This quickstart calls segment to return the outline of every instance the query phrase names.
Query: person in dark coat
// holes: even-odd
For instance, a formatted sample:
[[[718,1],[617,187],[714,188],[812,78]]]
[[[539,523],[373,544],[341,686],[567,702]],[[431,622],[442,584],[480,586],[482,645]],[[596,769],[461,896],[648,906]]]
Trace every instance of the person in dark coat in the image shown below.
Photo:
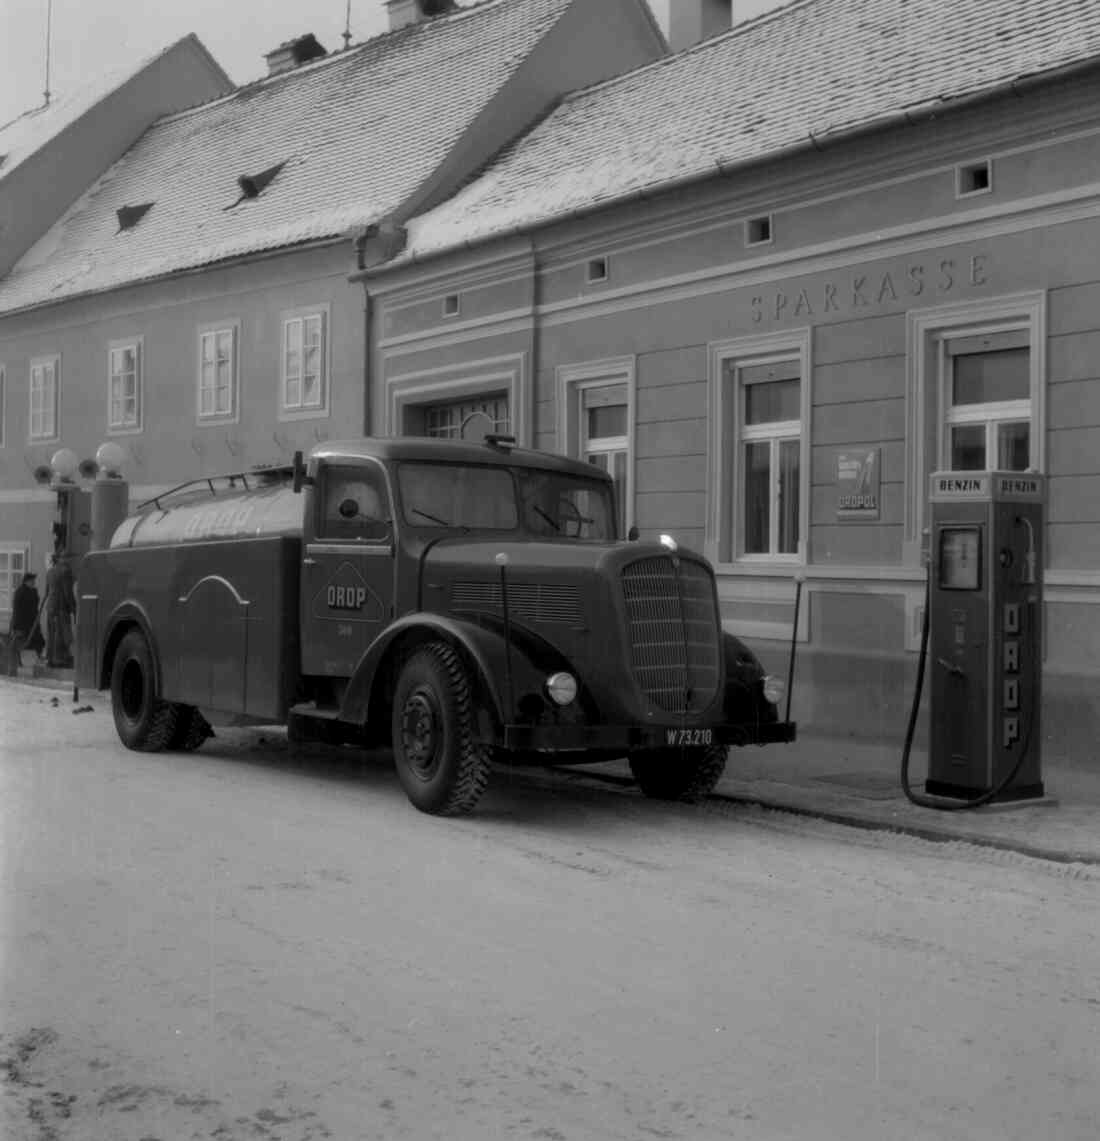
[[[39,622],[40,599],[36,585],[36,573],[27,571],[13,595],[10,631],[13,641],[17,665],[19,652],[24,649],[30,650],[40,657],[45,646],[45,642]]]
[[[69,668],[73,663],[71,650],[72,636],[72,625],[75,609],[73,576],[68,561],[65,557],[56,554],[52,556],[46,580],[46,600],[45,607],[48,638],[48,666],[58,668]]]

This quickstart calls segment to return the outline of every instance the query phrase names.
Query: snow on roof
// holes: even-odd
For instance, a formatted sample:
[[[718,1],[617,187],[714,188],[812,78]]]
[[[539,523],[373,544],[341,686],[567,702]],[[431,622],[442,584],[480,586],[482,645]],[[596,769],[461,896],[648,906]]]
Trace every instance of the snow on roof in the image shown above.
[[[0,126],[0,156],[4,156],[0,169],[0,181],[12,173],[20,164],[77,121],[95,106],[185,40],[195,38],[189,36],[131,65],[110,71],[86,83],[72,89]]]
[[[1093,60],[1100,52],[1100,0],[799,0],[692,48],[568,97],[550,116],[501,155],[483,174],[442,205],[409,222],[409,241],[400,261],[420,258],[529,227],[760,160],[835,133],[873,126],[901,113],[991,91],[1014,80]]]
[[[64,298],[99,291],[230,258],[341,236],[394,210],[430,173],[572,0],[487,0],[481,4],[377,36],[364,43],[245,86],[201,106],[162,118],[67,211],[0,283],[0,313]],[[281,163],[281,169],[256,197],[242,197],[241,176],[255,176]],[[120,233],[118,209],[154,203],[136,224]]]

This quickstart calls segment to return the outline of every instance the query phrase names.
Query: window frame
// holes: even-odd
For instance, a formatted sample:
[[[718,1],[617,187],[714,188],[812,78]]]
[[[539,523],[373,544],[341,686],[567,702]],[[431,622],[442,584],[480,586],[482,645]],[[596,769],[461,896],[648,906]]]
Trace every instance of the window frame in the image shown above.
[[[219,425],[239,422],[241,397],[241,355],[240,338],[241,322],[235,319],[205,323],[197,328],[196,423],[200,425]],[[213,412],[204,414],[202,410],[203,378],[203,346],[205,338],[214,337],[227,332],[232,336],[230,399],[231,409],[227,412]],[[217,386],[215,382],[214,389],[216,395]],[[217,362],[215,357],[215,371]]]
[[[1047,297],[1045,289],[912,311],[907,314],[906,375],[906,477],[903,564],[911,568],[920,568],[923,555],[923,531],[929,520],[929,479],[944,455],[944,387],[947,369],[945,340],[1001,332],[1026,332],[1029,349],[1031,418],[1030,465],[1039,472],[1046,471]]]
[[[8,564],[6,570],[0,571],[0,576],[8,574],[8,584],[6,591],[0,586],[0,613],[10,616],[12,608],[11,601],[15,590],[21,581],[29,566],[30,548],[29,543],[12,541],[0,541],[0,555],[6,559]],[[22,560],[22,568],[16,572],[11,570],[10,560],[13,555],[19,555]],[[19,582],[13,580],[16,573],[19,577]],[[7,598],[6,606],[4,601],[5,593]]]
[[[408,422],[409,414],[430,405],[477,398],[487,393],[507,392],[512,431],[518,446],[530,446],[528,359],[527,353],[519,353],[387,376],[384,431],[386,435],[409,435]]]
[[[995,461],[998,454],[997,431],[1001,424],[1027,422],[1029,427],[1029,468],[1034,449],[1034,394],[1031,390],[1026,398],[956,405],[952,397],[953,361],[966,354],[955,350],[952,343],[982,338],[1000,342],[989,347],[988,351],[1009,348],[1027,348],[1029,355],[1029,370],[1033,348],[1027,339],[1026,330],[1016,326],[1008,327],[995,326],[974,332],[967,328],[936,334],[942,345],[939,379],[937,470],[951,470],[951,429],[957,426],[980,425],[985,429],[985,470],[999,469]]]
[[[7,371],[5,363],[0,360],[0,448],[6,447],[7,409],[7,385],[6,381]]]
[[[27,441],[31,444],[57,442],[60,438],[60,354],[45,354],[30,359],[28,367],[28,412]],[[52,418],[52,433],[34,433],[34,417],[35,370],[48,368],[53,369],[53,393],[50,411]]]
[[[560,454],[583,460],[586,451],[623,450],[618,448],[586,448],[587,435],[584,412],[584,393],[600,388],[626,386],[627,432],[626,437],[608,437],[607,440],[625,440],[626,464],[624,499],[625,509],[619,523],[624,537],[636,520],[636,357],[631,355],[560,366],[556,368],[558,408],[557,443]]]
[[[706,529],[703,549],[719,573],[790,573],[792,569],[807,566],[809,557],[812,457],[812,368],[810,327],[716,342],[709,345],[708,406],[709,427]],[[771,482],[769,494],[770,543],[774,544],[778,537],[777,502],[773,487],[779,475],[776,459],[781,441],[797,439],[799,459],[798,491],[799,503],[796,551],[745,552],[744,524],[744,443],[766,439],[772,442]],[[795,361],[799,377],[799,419],[745,425],[743,393],[747,384],[740,377],[746,369]]]
[[[144,412],[144,339],[141,335],[109,341],[107,351],[107,435],[114,436],[135,435],[143,432]],[[134,423],[117,423],[112,420],[112,414],[114,403],[114,384],[116,375],[114,367],[115,354],[123,352],[127,349],[133,349],[135,354],[135,396],[136,414]]]
[[[330,414],[331,372],[331,334],[330,307],[327,303],[283,311],[280,316],[279,373],[278,419],[283,422],[327,418]],[[290,405],[287,401],[287,386],[289,379],[287,353],[287,334],[289,325],[294,322],[304,323],[312,319],[320,320],[321,336],[320,361],[321,374],[319,379],[320,401],[317,405]],[[300,385],[304,380],[304,354],[299,379]]]

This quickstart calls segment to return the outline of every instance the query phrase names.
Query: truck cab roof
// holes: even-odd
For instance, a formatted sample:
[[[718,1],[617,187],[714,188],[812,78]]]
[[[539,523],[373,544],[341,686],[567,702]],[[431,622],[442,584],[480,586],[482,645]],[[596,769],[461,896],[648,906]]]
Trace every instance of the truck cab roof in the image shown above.
[[[589,478],[601,478],[610,483],[610,476],[602,469],[578,460],[550,453],[515,446],[500,439],[483,443],[466,440],[420,437],[370,437],[325,442],[310,449],[310,459],[327,462],[373,458],[383,462],[406,461],[493,465],[551,470]]]

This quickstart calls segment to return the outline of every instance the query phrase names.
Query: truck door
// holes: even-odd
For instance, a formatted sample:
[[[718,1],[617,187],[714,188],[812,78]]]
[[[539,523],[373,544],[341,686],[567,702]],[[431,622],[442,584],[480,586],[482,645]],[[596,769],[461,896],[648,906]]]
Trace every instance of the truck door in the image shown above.
[[[395,539],[392,506],[385,470],[377,463],[366,459],[355,463],[321,464],[315,476],[311,516],[306,521],[301,582],[302,673],[340,678],[350,676],[366,647],[391,622],[395,585]]]

